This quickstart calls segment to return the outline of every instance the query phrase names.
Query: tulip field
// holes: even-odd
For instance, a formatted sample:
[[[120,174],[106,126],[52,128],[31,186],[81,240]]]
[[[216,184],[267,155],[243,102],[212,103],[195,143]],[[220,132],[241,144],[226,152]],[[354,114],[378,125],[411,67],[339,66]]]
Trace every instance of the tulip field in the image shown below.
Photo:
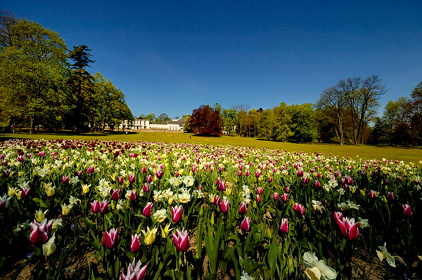
[[[344,158],[330,155],[241,147],[167,143],[70,140],[8,140],[0,144],[0,279],[131,279],[389,279],[416,279],[422,277],[422,192],[421,188],[422,162],[406,163],[392,159],[374,160]]]

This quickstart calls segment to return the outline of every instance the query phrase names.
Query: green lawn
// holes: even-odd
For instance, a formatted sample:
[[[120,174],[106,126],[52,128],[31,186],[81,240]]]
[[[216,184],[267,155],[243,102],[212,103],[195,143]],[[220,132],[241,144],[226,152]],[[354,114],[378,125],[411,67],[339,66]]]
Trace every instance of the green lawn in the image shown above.
[[[48,134],[44,133],[32,134],[0,134],[0,142],[12,138],[39,139],[72,139],[120,141],[141,141],[154,142],[177,143],[191,143],[200,144],[219,145],[248,146],[258,148],[277,149],[295,152],[305,152],[337,155],[341,157],[359,157],[367,159],[380,159],[384,158],[417,163],[422,160],[422,148],[383,147],[371,146],[360,146],[346,145],[342,146],[331,144],[300,144],[284,142],[263,141],[255,138],[233,137],[228,136],[218,137],[202,137],[192,136],[186,133],[154,132],[139,132],[131,134],[94,134],[90,133],[77,135],[67,134]]]

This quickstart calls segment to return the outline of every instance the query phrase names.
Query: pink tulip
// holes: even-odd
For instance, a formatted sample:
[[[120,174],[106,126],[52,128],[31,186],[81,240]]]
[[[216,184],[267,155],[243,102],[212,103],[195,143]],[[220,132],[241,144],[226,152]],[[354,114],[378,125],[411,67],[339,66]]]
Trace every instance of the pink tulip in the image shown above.
[[[155,175],[157,175],[155,176],[159,179],[164,175],[164,171],[162,170],[158,170]]]
[[[317,180],[314,182],[314,186],[317,188],[320,188],[321,187],[321,183]]]
[[[216,205],[219,205],[221,201],[221,197],[219,196],[214,196],[214,201],[212,202]]]
[[[124,180],[124,177],[120,176],[118,178],[118,182],[119,184],[123,184]]]
[[[293,210],[301,214],[302,215],[304,215],[305,211],[305,210],[304,206],[300,204],[295,202],[293,206]]]
[[[188,234],[186,230],[182,230],[182,231],[177,230],[176,233],[172,233],[172,237],[177,251],[182,252],[184,252],[188,250],[190,246],[189,238]]]
[[[108,201],[104,201],[100,202],[96,200],[94,202],[90,202],[91,209],[93,213],[97,213],[104,214],[108,209],[108,205],[109,205]]]
[[[263,188],[261,187],[259,187],[256,189],[258,194],[261,195],[263,192]]]
[[[28,196],[28,195],[31,190],[31,188],[23,188],[21,193],[21,197],[25,197]]]
[[[129,264],[128,269],[126,274],[125,274],[122,272],[121,272],[119,280],[141,280],[144,276],[145,275],[147,270],[148,264],[147,264],[141,268],[142,263],[139,261],[138,261],[135,266],[135,260],[134,258],[131,264]]]
[[[94,166],[89,166],[87,170],[86,169],[86,174],[90,174],[94,172],[95,170]]]
[[[288,233],[288,220],[287,218],[283,218],[281,219],[280,230],[281,232]]]
[[[394,200],[395,198],[394,193],[392,192],[388,192],[386,196],[388,200]]]
[[[131,235],[131,240],[130,251],[132,252],[136,252],[140,250],[141,244],[140,234],[133,234],[135,235]]]
[[[148,170],[147,167],[143,166],[145,167],[142,167],[141,172],[143,173],[147,173]]]
[[[173,222],[176,223],[178,223],[182,218],[183,208],[180,204],[180,206],[177,206],[171,207],[171,217]]]
[[[111,228],[109,232],[103,232],[102,241],[102,245],[107,248],[110,249],[111,249],[117,244],[118,238],[118,232],[115,228]]]
[[[275,192],[273,194],[273,198],[274,200],[278,200],[280,197],[279,193]]]
[[[285,194],[281,195],[281,199],[284,203],[285,202],[288,200],[288,194],[284,193]]]
[[[47,221],[49,220],[45,219],[40,223],[35,220],[34,221],[30,223],[30,235],[29,239],[32,244],[43,243],[47,242],[49,233],[51,232],[52,228],[53,220]]]
[[[62,176],[62,183],[67,183],[69,181],[69,177],[67,176]]]
[[[226,189],[226,183],[224,181],[220,181],[218,184],[218,189],[221,191],[225,191]]]
[[[248,210],[247,207],[247,203],[243,202],[241,202],[239,209],[239,213],[242,214],[246,214]]]
[[[128,190],[126,194],[126,198],[130,200],[135,200],[137,199],[136,190]]]
[[[148,202],[144,208],[142,212],[142,216],[143,215],[147,217],[151,216],[152,214],[153,203],[152,202]]]
[[[111,195],[111,199],[114,200],[118,200],[120,197],[120,190],[118,189],[114,189]]]
[[[244,217],[243,221],[241,222],[240,227],[243,231],[247,232],[250,231],[251,227],[250,223],[251,221],[252,220],[248,217]]]
[[[355,222],[355,218],[351,218],[343,217],[343,214],[340,212],[334,212],[334,218],[339,227],[340,231],[343,236],[349,240],[352,240],[357,238],[359,234],[359,222]]]
[[[225,199],[223,199],[220,203],[219,205],[220,207],[221,212],[223,213],[227,213],[229,206],[229,200]]]
[[[375,198],[376,194],[376,192],[372,190],[368,193],[368,197],[372,199]]]
[[[411,206],[407,204],[403,204],[402,206],[403,212],[403,214],[407,216],[411,216],[413,215],[412,208]]]
[[[257,202],[261,202],[261,197],[258,193],[256,196],[256,200]]]
[[[134,183],[136,178],[135,175],[133,175],[129,174],[128,176],[128,180],[130,184]]]
[[[151,183],[153,179],[154,178],[150,175],[147,175],[146,179],[147,183]]]

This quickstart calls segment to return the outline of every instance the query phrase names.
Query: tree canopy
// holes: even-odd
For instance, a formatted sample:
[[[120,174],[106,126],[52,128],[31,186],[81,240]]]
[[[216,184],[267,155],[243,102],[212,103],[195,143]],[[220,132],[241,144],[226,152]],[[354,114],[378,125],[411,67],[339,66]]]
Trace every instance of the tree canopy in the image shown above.
[[[31,21],[18,19],[9,13],[1,12],[0,17],[0,77],[0,97],[3,101],[0,105],[0,120],[3,126],[10,128],[17,126],[28,127],[31,133],[36,127],[58,129],[66,127],[79,130],[101,128],[106,126],[115,127],[117,120],[132,119],[131,113],[125,102],[123,93],[112,85],[110,81],[103,78],[99,73],[94,77],[85,68],[95,61],[91,59],[90,49],[85,45],[75,46],[72,51],[68,51],[66,44],[59,34],[43,27],[39,24]],[[106,107],[99,107],[100,103]],[[68,63],[69,59],[74,63]]]
[[[219,110],[213,108],[208,105],[201,105],[198,109],[194,109],[190,118],[190,127],[193,133],[200,135],[209,136],[218,136],[222,135],[222,122]]]

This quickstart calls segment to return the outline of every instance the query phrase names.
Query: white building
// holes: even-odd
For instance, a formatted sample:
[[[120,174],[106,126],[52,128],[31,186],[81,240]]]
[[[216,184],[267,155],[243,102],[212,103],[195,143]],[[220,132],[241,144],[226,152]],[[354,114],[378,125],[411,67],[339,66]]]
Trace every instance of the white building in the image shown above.
[[[179,131],[183,131],[184,121],[183,119],[178,119],[166,122],[167,123],[155,123],[145,119],[138,118],[132,121],[132,122],[128,120],[124,120],[119,126],[119,129],[134,130],[160,130]]]

